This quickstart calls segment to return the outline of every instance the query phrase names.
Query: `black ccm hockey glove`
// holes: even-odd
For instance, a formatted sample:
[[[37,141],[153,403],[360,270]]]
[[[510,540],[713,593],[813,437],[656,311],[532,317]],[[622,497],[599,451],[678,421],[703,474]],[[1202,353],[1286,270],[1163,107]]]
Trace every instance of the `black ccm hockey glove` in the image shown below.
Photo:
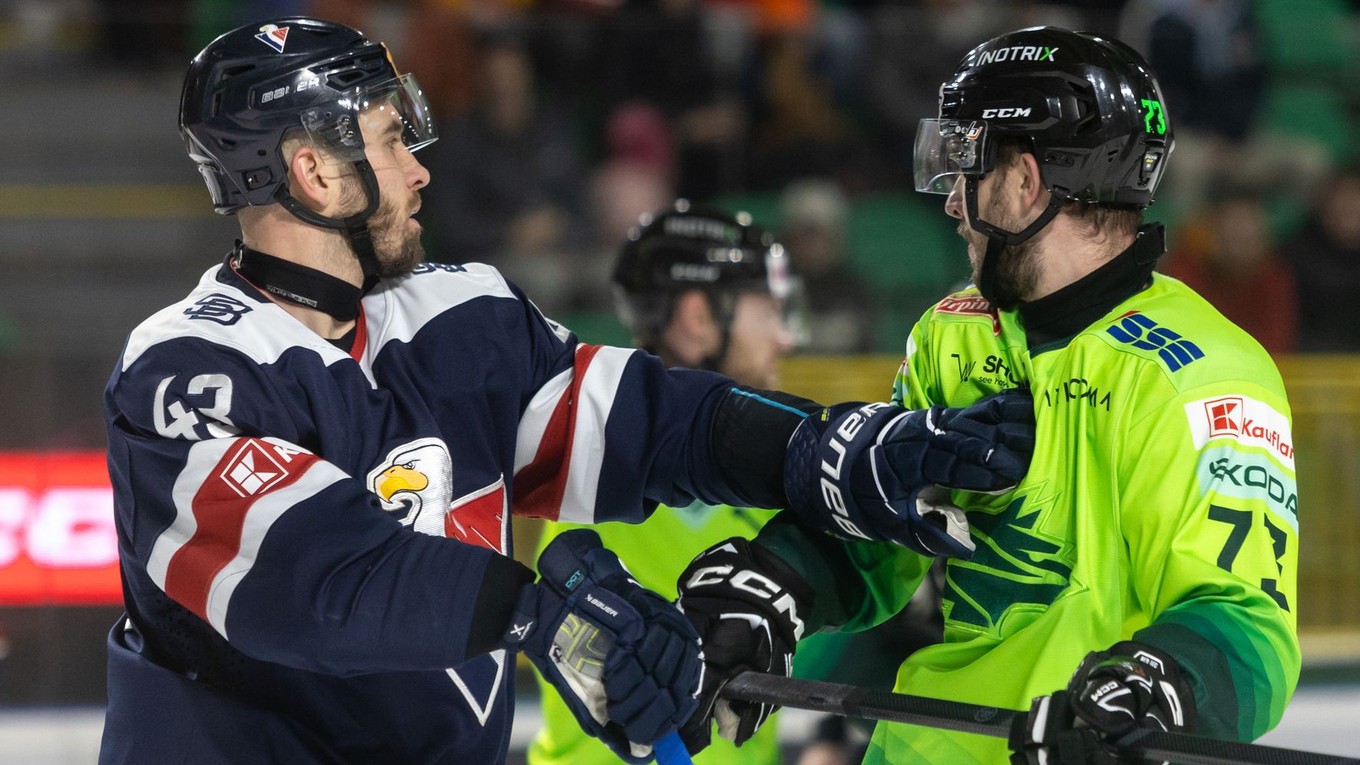
[[[1121,641],[1107,650],[1087,654],[1064,691],[1036,699],[1028,715],[1019,716],[1011,733],[1012,763],[1016,765],[1110,765],[1121,762],[1112,742],[1138,729],[1173,731],[1191,727],[1197,717],[1193,691],[1173,658],[1156,648],[1133,641]]]
[[[697,710],[680,732],[688,751],[694,755],[710,744],[712,724],[717,721],[719,735],[740,746],[779,708],[772,705],[718,699],[719,690],[734,676],[746,670],[790,676],[795,644],[804,634],[804,615],[813,597],[810,585],[773,553],[738,536],[714,546],[697,556],[680,576],[678,604],[700,635],[705,666]]]
[[[1016,389],[1002,392],[965,408],[934,406],[924,410],[908,410],[886,403],[835,405],[811,415],[796,428],[785,457],[784,482],[789,506],[802,526],[828,532],[842,539],[887,540],[926,555],[970,557],[974,549],[963,510],[949,503],[944,493],[922,490],[935,486],[992,493],[1015,486],[1027,471],[1035,443],[1033,399],[1027,390]]]

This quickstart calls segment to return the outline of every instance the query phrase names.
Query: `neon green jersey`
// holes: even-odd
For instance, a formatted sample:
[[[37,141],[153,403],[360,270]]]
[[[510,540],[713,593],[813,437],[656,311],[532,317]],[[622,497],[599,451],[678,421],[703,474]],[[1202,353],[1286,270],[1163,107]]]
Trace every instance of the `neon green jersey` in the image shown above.
[[[600,534],[604,546],[617,553],[640,584],[673,600],[679,575],[698,554],[714,544],[734,536],[752,538],[774,511],[695,504],[687,508],[677,509],[661,506],[642,524],[605,523],[588,526]],[[532,741],[528,754],[529,765],[613,765],[622,761],[607,748],[584,732],[556,690],[539,678],[544,724]],[[696,763],[732,763],[742,765],[776,765],[779,761],[776,715],[739,749],[715,734],[709,747],[693,758]],[[548,523],[539,550],[558,533],[576,525],[563,523]]]
[[[965,405],[1002,389],[1026,384],[1035,394],[1038,444],[1028,476],[1014,490],[998,496],[955,491],[954,501],[966,509],[977,552],[970,561],[949,560],[944,598],[945,642],[915,652],[899,669],[895,686],[899,692],[1021,710],[1034,698],[1064,688],[1083,656],[1124,639],[1140,640],[1171,653],[1191,678],[1199,715],[1194,733],[1241,740],[1253,740],[1278,723],[1298,679],[1299,655],[1296,631],[1297,505],[1290,413],[1279,372],[1260,346],[1181,282],[1154,274],[1151,285],[1101,312],[1082,314],[1076,326],[1033,347],[1017,312],[995,313],[973,288],[954,294],[931,308],[913,329],[894,389],[897,402],[912,409],[931,404]],[[866,763],[1006,763],[1008,751],[1003,740],[892,723],[876,727]],[[868,586],[864,607],[847,606],[845,628],[863,628],[905,601],[920,580],[923,558],[901,548],[846,544],[851,566]],[[768,544],[794,563],[800,555]]]

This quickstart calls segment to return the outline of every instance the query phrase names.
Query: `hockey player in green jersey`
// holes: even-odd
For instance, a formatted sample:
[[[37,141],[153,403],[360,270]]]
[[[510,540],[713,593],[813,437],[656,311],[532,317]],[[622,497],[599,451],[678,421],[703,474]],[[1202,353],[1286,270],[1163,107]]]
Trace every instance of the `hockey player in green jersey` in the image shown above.
[[[647,217],[622,246],[615,268],[614,283],[619,312],[638,346],[657,354],[666,365],[710,369],[729,375],[739,383],[764,388],[778,387],[778,360],[794,345],[797,329],[796,292],[786,254],[767,230],[752,224],[748,214],[692,207],[679,199],[671,208]],[[675,577],[694,556],[713,543],[735,535],[751,538],[775,511],[714,506],[697,503],[685,508],[659,509],[642,525],[594,524],[608,548],[618,551],[636,580],[673,599]],[[528,750],[529,765],[582,765],[618,763],[618,757],[583,731],[562,699],[541,680],[543,721]],[[724,740],[697,758],[696,762],[776,765],[780,761],[774,723],[763,727],[738,749]],[[539,547],[576,524],[547,522]],[[709,257],[716,249],[729,254],[721,258]]]
[[[1153,72],[1135,51],[1116,41],[1054,28],[1030,28],[998,37],[973,50],[941,90],[939,116],[923,120],[916,143],[917,190],[949,195],[944,210],[959,221],[976,285],[939,301],[912,329],[894,388],[895,403],[912,408],[966,405],[1004,388],[1030,387],[1037,421],[1036,450],[1028,476],[1015,489],[993,494],[957,491],[943,495],[966,511],[965,531],[947,554],[944,642],[912,654],[896,674],[898,691],[1030,712],[1023,734],[1011,742],[921,727],[879,723],[866,763],[1114,763],[1111,741],[1136,728],[1179,730],[1223,739],[1253,740],[1278,723],[1296,685],[1300,659],[1296,634],[1297,502],[1289,407],[1279,373],[1263,348],[1182,283],[1152,272],[1163,249],[1163,229],[1142,219],[1172,150],[1172,131]],[[930,557],[898,545],[860,541],[861,508],[886,502],[876,493],[880,466],[839,470],[873,444],[880,405],[839,406],[812,416],[795,432],[785,469],[820,461],[824,474],[819,492],[791,498],[789,513],[807,525],[816,510],[837,521],[812,534],[777,516],[753,541],[722,544],[699,556],[679,580],[680,604],[700,630],[709,656],[722,636],[705,632],[706,613],[786,614],[802,631],[863,629],[899,609],[929,567]],[[775,610],[767,598],[713,586],[715,566],[765,577],[795,601]],[[705,684],[711,693],[742,666],[708,659]],[[904,515],[942,499],[924,490],[910,503],[888,503]]]

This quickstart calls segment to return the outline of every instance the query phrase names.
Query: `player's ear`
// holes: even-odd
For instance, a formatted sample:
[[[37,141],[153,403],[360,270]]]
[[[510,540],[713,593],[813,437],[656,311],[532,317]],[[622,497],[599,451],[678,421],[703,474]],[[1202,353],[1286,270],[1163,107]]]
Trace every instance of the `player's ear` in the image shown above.
[[[671,322],[672,327],[690,338],[705,338],[714,332],[716,325],[709,302],[705,294],[699,290],[687,290],[676,297]]]
[[[308,142],[301,141],[292,146],[286,146],[285,151],[292,149],[292,155],[288,162],[289,174],[289,191],[294,198],[310,209],[318,211],[324,210],[338,191],[338,178],[325,172],[324,163],[319,151]]]
[[[1022,203],[1027,207],[1040,206],[1046,206],[1047,202],[1046,190],[1043,183],[1038,162],[1034,154],[1027,152],[1019,152],[1016,167],[1011,170],[1018,175]]]

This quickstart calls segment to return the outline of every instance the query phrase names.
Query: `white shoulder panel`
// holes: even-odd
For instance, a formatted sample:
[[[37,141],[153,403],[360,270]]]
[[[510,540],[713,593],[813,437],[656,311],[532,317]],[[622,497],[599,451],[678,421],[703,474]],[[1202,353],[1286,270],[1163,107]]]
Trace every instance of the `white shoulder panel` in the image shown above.
[[[350,357],[313,332],[272,302],[261,302],[232,285],[222,283],[215,278],[224,266],[218,264],[207,271],[193,291],[182,300],[155,313],[131,332],[121,363],[124,371],[150,348],[162,342],[183,337],[194,337],[238,351],[260,364],[274,363],[286,350],[302,347],[316,352],[328,365]]]
[[[470,263],[460,267],[426,263],[422,265],[415,273],[392,280],[384,280],[363,302],[368,324],[368,355],[373,356],[387,343],[394,341],[407,342],[429,321],[453,308],[479,298],[517,299],[500,272],[486,264]]]

